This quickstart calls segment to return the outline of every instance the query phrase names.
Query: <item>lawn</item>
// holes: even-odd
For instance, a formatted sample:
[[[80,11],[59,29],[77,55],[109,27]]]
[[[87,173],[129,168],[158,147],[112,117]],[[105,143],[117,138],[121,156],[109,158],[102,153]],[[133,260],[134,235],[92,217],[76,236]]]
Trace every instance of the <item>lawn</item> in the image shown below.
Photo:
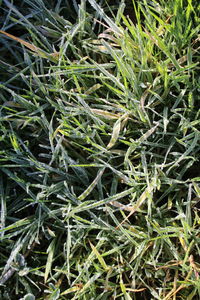
[[[13,1],[0,1],[0,199],[0,299],[47,300],[65,299],[82,300],[113,300],[117,299],[132,300],[158,300],[200,299],[200,104],[200,21],[200,5],[197,0],[120,0],[116,1],[94,0],[35,0]]]

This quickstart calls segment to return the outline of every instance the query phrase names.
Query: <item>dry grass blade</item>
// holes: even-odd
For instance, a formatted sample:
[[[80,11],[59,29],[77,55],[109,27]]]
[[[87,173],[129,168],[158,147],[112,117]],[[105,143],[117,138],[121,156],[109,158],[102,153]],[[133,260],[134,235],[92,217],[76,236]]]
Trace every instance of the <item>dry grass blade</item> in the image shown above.
[[[130,212],[126,218],[119,224],[121,225],[129,219],[131,215],[132,215],[136,212],[137,212],[139,208],[143,205],[146,200],[147,199],[152,197],[151,194],[152,193],[155,188],[156,190],[155,180],[153,179],[150,183],[149,185],[142,194],[137,201],[135,205],[130,208]]]
[[[40,56],[44,58],[52,60],[54,62],[56,62],[58,60],[58,56],[59,54],[57,52],[49,54],[44,51],[38,47],[33,44],[30,43],[23,40],[22,39],[15,36],[4,31],[0,30],[0,33],[18,42],[34,52]]]

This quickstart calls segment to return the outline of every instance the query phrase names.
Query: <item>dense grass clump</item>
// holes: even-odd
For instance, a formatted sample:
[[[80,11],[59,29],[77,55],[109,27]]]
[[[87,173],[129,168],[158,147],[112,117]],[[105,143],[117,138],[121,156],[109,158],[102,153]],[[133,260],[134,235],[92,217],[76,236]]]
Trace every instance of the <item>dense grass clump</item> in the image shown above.
[[[1,208],[0,281],[1,286],[0,299],[81,299],[85,300],[116,299],[200,299],[199,267],[200,247],[199,212],[200,190],[200,95],[199,65],[200,7],[196,0],[142,1],[54,1],[36,0],[12,1],[4,0],[0,5],[1,12],[0,51],[0,189]]]

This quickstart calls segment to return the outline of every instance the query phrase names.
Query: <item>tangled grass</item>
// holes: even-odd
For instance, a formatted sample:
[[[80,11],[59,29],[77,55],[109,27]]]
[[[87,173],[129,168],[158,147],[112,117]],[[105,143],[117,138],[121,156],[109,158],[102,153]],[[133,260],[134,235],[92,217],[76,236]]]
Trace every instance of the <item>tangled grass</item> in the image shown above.
[[[131,299],[160,299],[164,300],[185,299],[200,299],[199,271],[200,239],[199,223],[200,177],[199,167],[200,149],[200,104],[199,55],[200,7],[197,1],[188,0],[111,2],[90,0],[75,1],[54,1],[36,0],[12,1],[4,0],[0,5],[2,12],[0,38],[1,47],[0,52],[0,159],[1,239],[0,250],[1,264],[0,269],[1,299],[78,299],[82,300]]]

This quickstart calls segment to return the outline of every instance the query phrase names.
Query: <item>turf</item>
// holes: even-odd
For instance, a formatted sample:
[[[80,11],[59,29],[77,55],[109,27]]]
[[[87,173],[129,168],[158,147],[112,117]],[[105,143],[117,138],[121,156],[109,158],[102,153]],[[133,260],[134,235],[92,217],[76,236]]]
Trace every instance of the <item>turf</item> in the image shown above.
[[[200,82],[199,78],[200,38],[200,6],[196,0],[124,1],[97,1],[93,0],[53,1],[37,0],[11,1],[0,1],[1,16],[0,47],[0,191],[1,204],[0,255],[1,286],[0,299],[52,299],[108,300],[113,299],[154,299],[167,300],[200,298],[199,264],[200,248],[199,212],[200,190],[200,172],[199,168],[200,150]]]

